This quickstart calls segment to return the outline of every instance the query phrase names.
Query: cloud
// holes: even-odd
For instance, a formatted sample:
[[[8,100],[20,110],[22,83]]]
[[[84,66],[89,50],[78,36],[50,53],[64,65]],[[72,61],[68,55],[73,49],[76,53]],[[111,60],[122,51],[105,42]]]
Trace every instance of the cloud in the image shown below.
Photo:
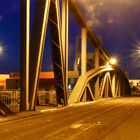
[[[104,3],[100,1],[101,2],[98,2],[90,0],[89,1],[85,0],[78,0],[79,3],[81,7],[84,12],[83,12],[87,20],[89,25],[91,26],[98,27],[102,27],[102,25],[103,25],[101,20],[100,19],[101,13],[98,9],[104,5]]]
[[[78,0],[80,6],[83,11],[84,14],[87,20],[90,25],[96,28],[102,28],[106,23],[110,25],[111,24],[115,23],[118,16],[121,17],[120,12],[121,10],[122,12],[122,7],[124,7],[123,9],[125,10],[129,8],[129,9],[136,4],[134,1],[130,0],[87,0]],[[119,20],[118,22],[120,22]]]
[[[134,2],[133,0],[123,0],[120,2],[124,5],[129,6],[133,6]]]
[[[107,21],[108,24],[112,24],[114,21],[115,20],[111,17],[109,17]]]

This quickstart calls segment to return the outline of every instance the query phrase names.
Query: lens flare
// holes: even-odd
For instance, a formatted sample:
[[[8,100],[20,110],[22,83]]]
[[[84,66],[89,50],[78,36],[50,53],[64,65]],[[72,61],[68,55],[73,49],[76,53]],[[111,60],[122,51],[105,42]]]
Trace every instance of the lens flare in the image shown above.
[[[133,62],[137,65],[135,66],[140,67],[140,41],[138,41],[135,45],[134,50],[133,48],[131,56],[133,60]]]

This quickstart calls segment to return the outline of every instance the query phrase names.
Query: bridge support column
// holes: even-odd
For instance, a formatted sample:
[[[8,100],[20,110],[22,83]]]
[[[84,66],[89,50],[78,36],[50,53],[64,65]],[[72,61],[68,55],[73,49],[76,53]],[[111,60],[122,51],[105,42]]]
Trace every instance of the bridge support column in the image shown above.
[[[97,47],[95,50],[95,69],[98,68],[99,68],[99,49]]]
[[[121,82],[120,77],[121,76],[117,74],[116,77],[116,91],[115,92],[117,93],[115,93],[117,97],[120,97],[121,93],[120,82]]]
[[[105,86],[105,95],[104,93],[105,98],[107,98],[109,94],[109,78],[107,74],[107,76]]]
[[[112,96],[115,97],[116,97],[115,90],[116,92],[116,88],[115,83],[116,85],[115,78],[116,78],[114,73],[112,77],[112,82],[111,86],[112,90]]]
[[[84,75],[86,72],[87,58],[87,33],[86,28],[82,28],[81,41],[81,48],[82,46],[81,51],[81,75]]]
[[[82,98],[82,102],[86,102],[87,96],[87,90],[86,87]]]
[[[94,63],[95,67],[94,65],[95,69],[99,68],[99,49],[97,47],[95,50],[95,65]],[[95,99],[96,101],[99,97],[99,77],[98,77],[95,84]]]
[[[30,36],[30,0],[22,0],[21,3],[21,60],[20,77],[20,87],[21,91],[20,96],[21,94],[20,99],[20,110],[23,111],[29,110],[29,46],[30,42],[29,44]]]
[[[62,0],[62,43],[63,49],[64,67],[64,74],[66,86],[66,90],[68,90],[68,27],[69,15],[68,0]],[[68,94],[68,91],[67,92]]]
[[[95,90],[94,97],[95,95],[95,100],[98,100],[99,96],[99,75],[98,77],[95,84]]]
[[[81,39],[81,75],[84,75],[86,72],[86,68],[87,70],[86,66],[87,68],[87,32],[86,28],[82,28]],[[82,100],[83,102],[86,101],[86,89],[85,89]]]
[[[76,36],[76,42],[75,55],[75,60],[74,71],[78,71],[79,72],[79,68],[78,70],[80,62],[80,57],[79,56],[80,54],[78,52],[79,45],[80,43],[79,42],[81,38],[78,36]],[[81,73],[79,73],[79,74],[80,74]]]
[[[30,94],[30,110],[35,110],[36,101],[37,91],[38,84],[39,80],[39,73],[40,73],[43,56],[44,47],[46,35],[47,26],[49,15],[50,4],[51,0],[44,0],[42,1],[37,1],[36,6],[35,14],[35,18],[34,20],[32,33],[30,47],[30,79],[30,90],[29,88]]]
[[[118,83],[118,94],[117,92],[119,98],[121,95],[121,80],[119,78]]]

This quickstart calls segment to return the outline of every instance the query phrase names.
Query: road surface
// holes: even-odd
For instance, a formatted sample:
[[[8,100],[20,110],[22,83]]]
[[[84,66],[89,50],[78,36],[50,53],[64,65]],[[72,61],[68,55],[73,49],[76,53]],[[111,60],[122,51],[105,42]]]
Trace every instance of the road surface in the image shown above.
[[[115,99],[110,99],[98,101],[86,104],[77,105],[58,110],[56,110],[35,116],[33,116],[26,118],[4,123],[0,123],[0,140],[82,140],[136,140],[140,140],[140,97],[127,97],[123,98]]]

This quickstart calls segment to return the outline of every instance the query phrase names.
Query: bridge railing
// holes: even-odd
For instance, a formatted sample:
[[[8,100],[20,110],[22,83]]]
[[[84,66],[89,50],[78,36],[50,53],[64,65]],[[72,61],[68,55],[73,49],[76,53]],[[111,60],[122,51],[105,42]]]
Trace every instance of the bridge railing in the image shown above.
[[[12,90],[0,90],[0,100],[13,112],[19,112],[20,110],[20,90],[15,90],[16,89]],[[56,105],[57,104],[56,101],[56,94],[54,89],[47,91],[43,90],[39,90],[37,91],[37,95],[38,105],[43,105],[52,104]]]
[[[20,110],[20,90],[1,90],[0,93],[0,100],[13,112],[19,112]]]
[[[52,89],[47,91],[45,90],[38,90],[37,93],[37,101],[38,103],[36,104],[40,105],[44,105],[51,104],[56,105],[57,104],[56,101],[56,93],[55,89]]]

